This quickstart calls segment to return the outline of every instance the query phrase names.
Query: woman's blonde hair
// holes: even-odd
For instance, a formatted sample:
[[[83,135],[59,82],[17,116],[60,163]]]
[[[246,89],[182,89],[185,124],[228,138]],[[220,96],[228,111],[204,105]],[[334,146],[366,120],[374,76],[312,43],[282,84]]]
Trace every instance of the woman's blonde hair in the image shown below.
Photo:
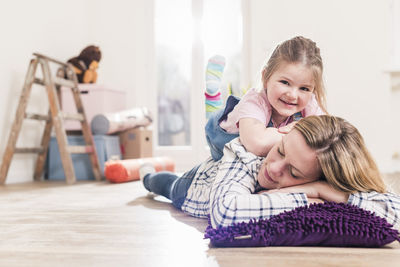
[[[312,40],[299,36],[298,36],[285,41],[277,46],[266,64],[262,70],[262,83],[264,84],[279,67],[283,63],[301,63],[311,68],[312,70],[315,82],[315,87],[314,94],[319,105],[324,112],[327,113],[326,106],[325,88],[322,76],[323,72],[323,65],[320,50]]]
[[[317,152],[317,158],[323,174],[323,178],[336,189],[346,192],[363,192],[376,191],[382,193],[386,192],[384,183],[376,164],[366,147],[363,138],[357,129],[347,121],[338,117],[326,115],[320,116],[310,116],[300,120],[293,128],[297,130],[302,134],[309,146]]]

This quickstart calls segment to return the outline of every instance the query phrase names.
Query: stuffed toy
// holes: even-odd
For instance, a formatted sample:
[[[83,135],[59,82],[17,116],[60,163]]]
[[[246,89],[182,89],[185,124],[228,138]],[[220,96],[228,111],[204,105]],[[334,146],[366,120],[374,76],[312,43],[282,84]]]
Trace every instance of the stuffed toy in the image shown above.
[[[90,45],[83,49],[79,56],[71,58],[67,61],[73,66],[73,69],[77,76],[79,83],[95,83],[97,79],[97,71],[98,65],[101,59],[101,52],[98,46]]]

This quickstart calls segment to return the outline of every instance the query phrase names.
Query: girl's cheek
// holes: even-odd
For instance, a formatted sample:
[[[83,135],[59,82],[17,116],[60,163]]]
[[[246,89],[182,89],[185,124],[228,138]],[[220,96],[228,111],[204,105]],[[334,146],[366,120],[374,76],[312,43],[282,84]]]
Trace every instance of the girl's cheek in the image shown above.
[[[305,96],[304,94],[303,98],[306,103],[309,103],[311,101],[312,97],[313,94],[309,92],[305,92]]]

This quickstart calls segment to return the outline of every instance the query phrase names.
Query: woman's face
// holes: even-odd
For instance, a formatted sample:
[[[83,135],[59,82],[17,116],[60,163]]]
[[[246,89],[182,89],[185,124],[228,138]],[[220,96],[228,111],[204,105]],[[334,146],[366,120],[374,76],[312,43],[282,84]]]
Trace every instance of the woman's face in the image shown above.
[[[294,129],[282,138],[281,142],[274,145],[263,162],[257,177],[259,184],[266,189],[275,189],[302,184],[318,180],[321,176],[321,170],[317,158],[317,153],[307,145],[304,138],[299,131]]]
[[[310,100],[315,87],[315,83],[313,73],[311,68],[301,63],[287,63],[283,62],[279,67],[264,84],[264,88],[267,88],[267,97],[273,109],[272,112],[272,118],[276,123],[280,123],[288,117],[304,109]]]

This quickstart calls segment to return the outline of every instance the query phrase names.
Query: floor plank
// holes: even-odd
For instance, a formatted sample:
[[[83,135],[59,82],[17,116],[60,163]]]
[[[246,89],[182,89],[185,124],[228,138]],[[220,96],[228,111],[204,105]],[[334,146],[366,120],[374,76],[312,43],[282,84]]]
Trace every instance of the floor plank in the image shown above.
[[[188,216],[173,208],[168,201],[160,197],[150,198],[139,182],[120,184],[111,184],[107,182],[79,182],[74,185],[66,185],[62,182],[33,182],[21,184],[13,184],[0,187],[0,266],[245,266],[265,266],[269,264],[276,266],[377,266],[383,263],[387,266],[400,266],[400,245],[395,242],[384,248],[376,249],[348,248],[305,247],[228,248],[211,248],[207,239],[202,239],[207,221]]]

